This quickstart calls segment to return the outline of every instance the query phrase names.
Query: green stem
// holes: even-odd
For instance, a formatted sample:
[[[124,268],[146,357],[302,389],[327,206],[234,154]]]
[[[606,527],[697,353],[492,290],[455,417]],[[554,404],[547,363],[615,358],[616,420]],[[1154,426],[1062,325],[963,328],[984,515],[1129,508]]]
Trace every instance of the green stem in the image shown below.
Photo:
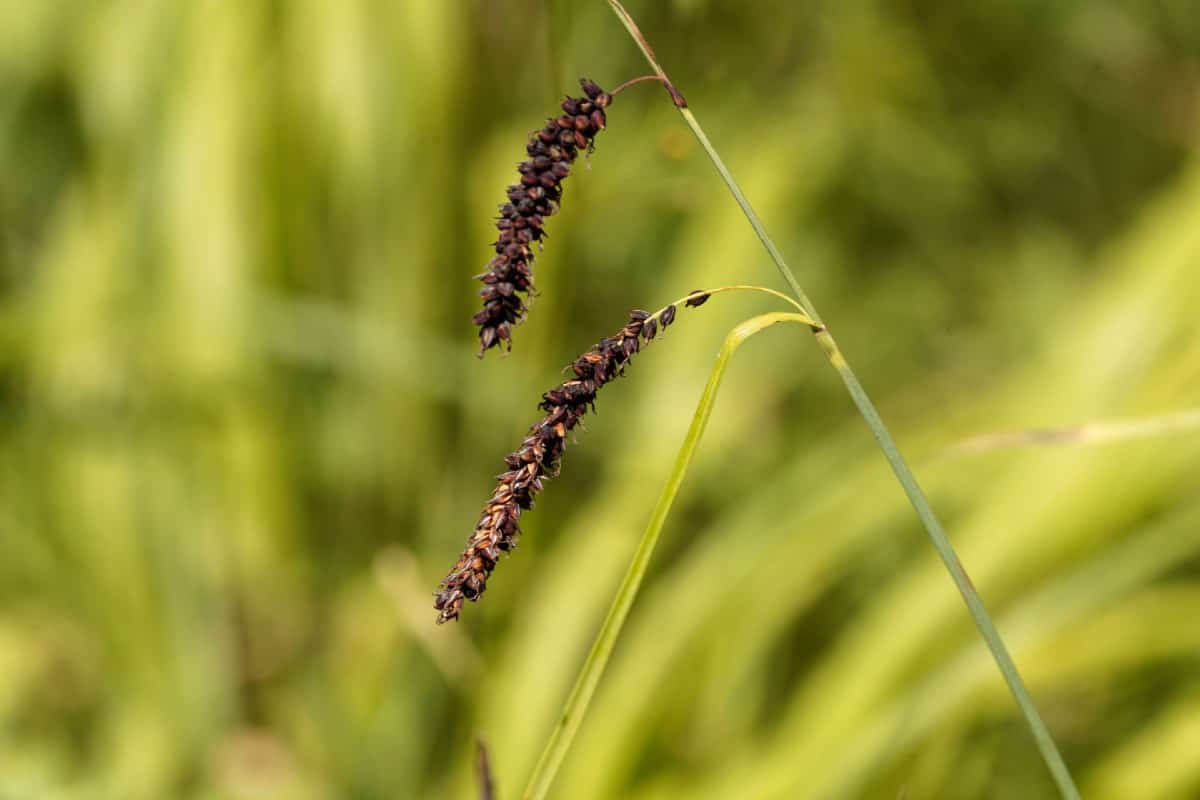
[[[874,406],[801,286],[730,172],[667,75],[638,26],[618,0],[606,0],[643,53],[651,67],[670,89],[676,106],[723,180],[794,295],[820,329],[816,331],[818,342],[841,377],[861,415],[867,423],[951,576],[1020,709],[1063,798],[1078,800],[1079,792],[1002,639],[923,492]]]
[[[718,287],[713,289],[697,290],[668,304],[668,306],[677,306],[686,302],[697,292],[710,296],[732,291],[755,291],[773,296],[790,305],[807,318],[811,319],[803,307],[792,298],[776,290],[756,285],[744,284],[738,284]],[[651,316],[658,317],[666,310],[666,305]],[[822,327],[813,320],[812,326],[815,330]]]
[[[775,324],[790,322],[812,327],[813,321],[805,314],[776,312],[757,316],[738,325],[728,334],[718,355],[683,442],[631,562],[605,619],[564,707],[562,714],[529,780],[524,795],[525,800],[540,800],[545,797],[585,715],[643,579],[653,551],[712,411],[717,392],[732,354],[750,336]]]
[[[659,63],[655,54],[634,20],[617,0],[608,0],[610,6],[637,44],[655,74],[660,77],[670,92],[680,113],[719,173],[735,200],[742,210],[759,239],[780,271],[785,281],[808,315],[817,323],[822,322],[814,307],[753,209],[737,183],[687,105],[680,102],[682,98]]]
[[[865,391],[826,329],[816,334],[831,363],[839,373],[860,413],[866,421],[965,602],[1034,737],[1041,754],[1063,797],[1078,800],[1079,793],[1050,733],[1039,713],[1000,634],[963,566],[923,491]]]

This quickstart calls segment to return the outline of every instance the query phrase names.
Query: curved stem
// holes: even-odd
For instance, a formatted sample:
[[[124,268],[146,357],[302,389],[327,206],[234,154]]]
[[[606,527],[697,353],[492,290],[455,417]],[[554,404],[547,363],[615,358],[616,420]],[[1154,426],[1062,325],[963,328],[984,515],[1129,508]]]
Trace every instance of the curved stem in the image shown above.
[[[783,293],[767,287],[747,284],[736,284],[721,287],[711,290],[707,290],[707,294],[716,294],[728,291],[743,290],[756,291],[774,296],[795,308],[809,320],[810,326],[821,326],[804,307],[794,299]]]
[[[774,312],[758,316],[739,324],[728,334],[718,355],[683,442],[625,575],[550,738],[533,771],[523,796],[527,800],[542,800],[550,788],[558,769],[576,734],[610,658],[618,637],[639,589],[662,529],[711,414],[716,395],[731,356],[744,341],[754,334],[779,323],[796,323],[811,327],[812,322],[805,314]]]
[[[819,344],[842,379],[854,403],[868,425],[966,604],[977,627],[1022,713],[1062,797],[1077,800],[1079,792],[996,627],[961,563],[924,493],[874,406],[811,302],[727,167],[690,110],[685,106],[679,106],[681,115],[703,148],[787,284],[817,328],[814,332]],[[641,50],[654,71],[669,86],[673,86],[645,37],[633,19],[618,0],[605,0]]]
[[[794,299],[783,293],[776,290],[761,286],[748,284],[736,284],[718,287],[713,289],[695,290],[687,295],[673,301],[657,311],[651,316],[658,317],[670,306],[677,306],[698,295],[710,296],[730,291],[755,291],[773,296],[792,306],[801,315],[805,318],[806,322],[815,331],[824,329],[821,324],[812,319],[805,309]]]
[[[637,84],[649,81],[656,81],[664,83],[664,85],[669,83],[666,79],[659,75],[644,75],[625,81],[607,93],[614,97],[618,95],[626,89]]]

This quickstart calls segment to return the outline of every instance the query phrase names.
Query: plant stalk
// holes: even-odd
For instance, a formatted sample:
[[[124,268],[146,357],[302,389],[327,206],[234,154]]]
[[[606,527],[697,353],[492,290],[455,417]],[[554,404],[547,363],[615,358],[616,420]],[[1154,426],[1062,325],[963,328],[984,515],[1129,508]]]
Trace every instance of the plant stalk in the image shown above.
[[[703,148],[787,284],[808,315],[821,329],[814,331],[819,344],[847,387],[853,401],[869,427],[965,602],[972,617],[1018,705],[1062,797],[1068,800],[1078,800],[1079,792],[998,631],[918,483],[873,404],[808,297],[729,170],[688,107],[676,102],[679,112]],[[671,90],[674,86],[636,23],[618,0],[606,0],[640,49],[654,71]],[[672,98],[681,97],[677,91],[672,91]]]
[[[564,757],[571,745],[609,660],[624,623],[639,589],[665,522],[711,414],[716,395],[731,356],[744,341],[759,331],[776,324],[790,322],[812,327],[814,322],[803,313],[773,312],[755,317],[738,325],[728,334],[718,355],[683,442],[625,575],[549,740],[534,769],[523,796],[527,800],[542,800],[548,791]]]

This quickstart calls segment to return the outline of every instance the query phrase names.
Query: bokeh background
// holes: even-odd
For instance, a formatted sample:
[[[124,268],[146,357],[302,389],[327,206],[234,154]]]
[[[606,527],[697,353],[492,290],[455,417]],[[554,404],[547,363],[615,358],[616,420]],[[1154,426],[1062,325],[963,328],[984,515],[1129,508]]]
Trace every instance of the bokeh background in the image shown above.
[[[435,628],[432,595],[561,366],[622,323],[630,307],[656,307],[698,286],[781,280],[661,89],[649,83],[619,97],[588,165],[578,164],[536,269],[541,292],[510,356],[475,360],[475,282],[488,257],[492,217],[532,131],[584,74],[610,86],[647,70],[603,0],[210,0],[3,0],[0,4],[0,798],[471,798],[473,736],[489,741],[501,798],[518,797],[651,510],[723,335],[739,319],[777,307],[765,297],[725,295],[686,315],[609,390],[480,602],[457,625]],[[970,436],[1175,413],[1200,405],[1200,7],[1192,0],[632,1],[630,7],[832,327],[931,494],[1088,798],[1180,798],[1200,795],[1200,438],[1187,429],[1110,444],[951,449]],[[805,334],[775,328],[740,351],[612,665],[554,790],[571,798],[1037,798],[1054,796],[1044,768],[958,597],[834,374]]]

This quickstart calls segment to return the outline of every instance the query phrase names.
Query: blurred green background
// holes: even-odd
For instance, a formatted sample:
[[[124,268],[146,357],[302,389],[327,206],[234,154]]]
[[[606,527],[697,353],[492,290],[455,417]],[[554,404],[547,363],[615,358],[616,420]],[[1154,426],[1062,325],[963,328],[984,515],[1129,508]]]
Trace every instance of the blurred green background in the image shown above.
[[[656,307],[696,287],[748,281],[779,287],[778,275],[660,88],[642,85],[617,98],[588,167],[579,161],[536,267],[540,294],[510,356],[475,360],[475,275],[488,259],[492,217],[533,130],[584,74],[609,87],[647,69],[602,0],[548,3],[529,0],[0,0],[0,798],[473,798],[472,737],[488,738],[503,800],[515,799],[545,740],[669,468],[719,343],[732,323],[776,306],[762,296],[724,296],[686,315],[612,387],[526,523],[522,544],[460,624],[435,628],[431,597],[561,365],[621,325],[630,307]],[[979,3],[677,0],[629,5],[815,300],[926,484],[1088,798],[1200,797],[1200,435],[1186,432],[1095,447],[1028,447],[946,456],[946,448],[970,435],[1175,412],[1197,405],[1200,382],[1200,8],[1194,0],[985,0]],[[780,328],[757,338],[737,357],[645,588],[554,793],[569,798],[1042,798],[1054,790],[960,601],[837,379],[806,335]]]

